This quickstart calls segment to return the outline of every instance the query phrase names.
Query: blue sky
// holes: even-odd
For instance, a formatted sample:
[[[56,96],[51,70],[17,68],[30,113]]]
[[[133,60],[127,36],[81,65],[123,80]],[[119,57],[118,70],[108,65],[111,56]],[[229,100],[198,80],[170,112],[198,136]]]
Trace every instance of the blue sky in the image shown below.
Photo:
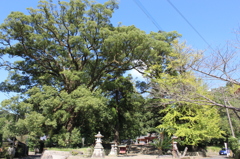
[[[235,39],[234,30],[238,29],[240,25],[240,0],[120,0],[119,8],[113,15],[112,22],[114,26],[121,22],[125,26],[134,25],[147,33],[151,31],[157,32],[158,29],[152,22],[144,12],[140,9],[136,3],[138,1],[142,4],[147,11],[155,20],[163,31],[176,31],[183,35],[182,36],[181,40],[187,42],[187,45],[191,46],[195,49],[204,50],[208,49],[208,43],[213,48],[224,46],[227,41],[231,41]],[[31,7],[36,8],[38,0],[2,0],[0,6],[0,23],[3,23],[5,18],[13,11],[20,11],[28,14],[26,8]],[[169,1],[178,9],[181,13],[201,35],[207,42],[207,43],[203,40],[171,5]],[[0,82],[5,80],[7,76],[7,72],[1,69],[0,70],[1,75],[0,78]],[[0,92],[0,101],[9,98],[12,94],[8,95]],[[106,2],[106,0],[96,0],[97,2],[102,3]]]

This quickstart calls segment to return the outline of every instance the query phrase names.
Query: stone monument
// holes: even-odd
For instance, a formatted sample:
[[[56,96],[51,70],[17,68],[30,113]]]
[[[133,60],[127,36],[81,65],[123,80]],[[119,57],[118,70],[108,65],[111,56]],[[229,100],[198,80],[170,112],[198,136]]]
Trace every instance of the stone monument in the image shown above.
[[[103,137],[100,133],[99,131],[97,135],[95,135],[96,139],[96,144],[94,148],[93,155],[92,153],[92,158],[104,158],[105,156],[104,149],[102,145],[102,141],[101,138]]]

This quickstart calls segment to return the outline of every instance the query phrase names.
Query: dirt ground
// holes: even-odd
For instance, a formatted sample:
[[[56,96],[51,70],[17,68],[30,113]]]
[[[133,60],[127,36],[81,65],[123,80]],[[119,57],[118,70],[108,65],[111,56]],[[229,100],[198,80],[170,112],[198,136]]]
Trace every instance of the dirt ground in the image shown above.
[[[120,155],[116,157],[109,156],[105,156],[106,159],[155,159],[157,158],[162,159],[166,159],[164,158],[168,159],[172,158],[172,155],[156,156],[158,155]]]
[[[142,155],[139,154],[135,155],[120,155],[116,157],[110,156],[105,156],[105,158],[103,159],[173,159],[172,155],[156,156],[158,155]],[[198,156],[194,156],[183,158],[181,159],[232,159],[230,158],[225,157],[227,156],[223,156],[215,155],[217,156],[202,157]],[[31,155],[30,156],[23,158],[20,159],[40,159],[41,157],[41,155]],[[83,158],[85,157],[75,156],[70,158],[71,159],[85,159]],[[86,159],[88,159],[88,158],[84,158]],[[100,158],[95,158],[98,159]],[[15,159],[17,159],[16,157]]]
[[[115,157],[109,156],[105,156],[105,159],[175,159],[171,156],[173,155],[165,155],[161,156],[153,155],[141,155],[137,154],[139,155],[135,155],[119,156]],[[180,159],[231,159],[233,158],[228,158],[225,156],[221,156],[218,155],[214,156],[205,157],[197,156],[187,156],[183,158]]]
[[[134,154],[127,154],[127,155],[109,156],[105,156],[104,159],[174,159],[172,155],[164,155],[160,156],[156,155],[152,155]],[[196,156],[187,156],[180,159],[233,159],[231,158],[227,158],[226,155],[219,156],[217,153],[212,153],[211,155],[210,153],[208,157]],[[41,154],[37,154],[39,155],[30,155],[26,157],[22,158],[17,158],[20,159],[41,159]],[[69,156],[68,159],[89,159],[92,157],[75,156]],[[94,159],[100,159],[98,158],[91,158]],[[16,157],[15,159],[17,159]]]
[[[104,159],[159,159],[157,158],[162,159],[172,159],[172,156],[171,155],[167,155],[161,156],[160,157],[156,155],[120,155],[118,156],[105,156]],[[20,159],[39,159],[42,157],[39,155],[30,155],[30,156],[22,158]],[[88,159],[88,158],[77,156],[71,156],[70,159]],[[199,158],[195,158],[193,159],[197,159]],[[100,158],[95,158],[98,159]],[[93,157],[92,159],[94,159]]]

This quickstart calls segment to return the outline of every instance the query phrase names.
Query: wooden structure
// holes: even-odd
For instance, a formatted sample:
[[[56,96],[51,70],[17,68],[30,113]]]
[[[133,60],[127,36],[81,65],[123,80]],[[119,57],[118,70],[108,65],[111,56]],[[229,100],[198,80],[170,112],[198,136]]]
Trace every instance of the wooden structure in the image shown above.
[[[120,145],[118,146],[119,150],[119,154],[125,154],[126,155],[128,151],[128,146],[126,145]]]
[[[138,144],[148,144],[149,142],[153,142],[154,139],[157,139],[157,137],[153,137],[150,136],[146,137],[139,138],[136,140],[140,143]]]

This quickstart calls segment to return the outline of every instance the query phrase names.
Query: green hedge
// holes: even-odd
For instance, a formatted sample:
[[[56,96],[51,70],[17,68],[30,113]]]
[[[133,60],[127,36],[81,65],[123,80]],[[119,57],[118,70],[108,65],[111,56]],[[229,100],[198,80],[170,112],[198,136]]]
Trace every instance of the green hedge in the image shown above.
[[[240,159],[240,150],[237,150],[235,154],[234,159]]]
[[[229,146],[231,150],[232,150],[235,155],[239,149],[239,143],[237,138],[231,137],[228,139]]]

